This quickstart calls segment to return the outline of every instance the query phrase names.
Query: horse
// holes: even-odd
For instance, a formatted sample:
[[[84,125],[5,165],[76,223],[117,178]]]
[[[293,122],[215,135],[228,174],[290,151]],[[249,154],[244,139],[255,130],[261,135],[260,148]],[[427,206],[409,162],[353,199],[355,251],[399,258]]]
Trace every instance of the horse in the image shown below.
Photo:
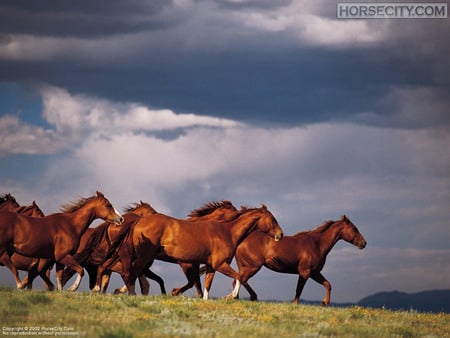
[[[89,198],[82,198],[77,202],[62,207],[62,212],[39,218],[35,218],[8,211],[0,212],[0,250],[1,262],[15,274],[17,271],[10,259],[13,252],[29,257],[52,259],[57,263],[57,272],[67,266],[73,269],[78,273],[78,277],[69,290],[74,292],[78,287],[83,275],[83,269],[73,257],[83,233],[95,219],[100,218],[110,221],[117,225],[121,224],[123,220],[122,216],[117,212],[109,201],[102,193],[97,191],[96,195]],[[16,279],[16,288],[21,288],[20,280]],[[9,254],[4,255],[5,251]]]
[[[292,236],[285,236],[282,242],[276,242],[264,233],[257,231],[250,234],[237,248],[235,256],[242,285],[246,288],[250,295],[252,300],[257,300],[257,295],[247,282],[263,265],[273,271],[299,275],[295,295],[293,302],[298,304],[301,293],[306,282],[309,278],[324,286],[327,291],[322,303],[325,307],[330,304],[331,283],[321,274],[328,254],[335,244],[342,239],[362,249],[366,246],[366,241],[354,224],[344,215],[337,221],[327,221],[315,229],[310,231],[300,232]]]
[[[203,205],[199,208],[191,211],[188,215],[187,220],[193,222],[210,219],[211,220],[222,221],[229,218],[238,211],[230,201],[225,200],[218,202],[210,202]],[[195,264],[179,262],[175,261],[162,253],[157,256],[155,259],[171,263],[178,263],[182,269],[188,281],[186,285],[178,288],[174,288],[171,293],[173,295],[178,295],[184,292],[193,286],[195,286],[199,297],[203,297],[203,292],[201,286],[199,270],[199,265]],[[140,274],[139,279],[141,286],[141,290],[142,294],[148,294],[149,288],[148,282],[146,283],[145,277],[155,280],[160,286],[161,292],[165,294],[164,280],[153,272],[148,267],[144,269],[144,277]],[[118,258],[114,263],[109,265],[108,269],[121,273],[122,271],[122,264]],[[123,293],[127,292],[127,288],[125,284],[122,288],[115,290],[115,293]],[[99,271],[98,282],[106,276],[100,277],[101,273]],[[99,290],[104,291],[106,288],[103,284]],[[120,259],[120,250],[118,253]]]
[[[175,261],[196,264],[206,264],[207,268],[206,273],[203,299],[207,301],[215,271],[218,271],[234,279],[240,279],[239,275],[230,265],[232,259],[237,246],[248,234],[257,229],[268,234],[277,241],[283,239],[283,232],[275,218],[264,204],[259,208],[247,209],[237,212],[232,219],[220,222],[207,220],[195,222],[195,227],[191,221],[178,219],[162,214],[157,214],[144,216],[135,224],[132,241],[135,257],[121,257],[124,275],[129,294],[135,294],[135,281],[146,266],[150,266],[158,255],[162,253]]]
[[[74,257],[79,263],[88,272],[89,278],[89,288],[94,291],[100,291],[104,292],[109,282],[110,274],[113,271],[108,271],[109,273],[103,275],[101,290],[96,287],[96,279],[99,266],[109,259],[114,254],[115,249],[119,246],[121,241],[130,229],[131,225],[141,216],[156,213],[156,211],[149,203],[141,202],[127,207],[123,216],[124,220],[122,225],[119,229],[116,227],[111,227],[111,222],[105,222],[99,225],[95,228],[89,228],[85,231],[80,240],[80,244]],[[66,268],[63,274],[62,283],[63,287],[75,273],[73,269]],[[148,289],[149,285],[144,275],[140,280],[142,289]],[[162,293],[165,293],[164,285],[161,278],[160,283]]]
[[[22,288],[32,289],[32,282],[37,275],[40,275],[44,283],[46,290],[50,291],[54,289],[54,285],[49,278],[50,270],[49,268],[51,265],[48,260],[28,257],[13,253],[10,258],[12,263],[16,268],[18,270],[27,271],[28,273],[22,282]],[[44,217],[44,214],[34,200],[30,206],[20,206],[12,195],[7,194],[0,197],[0,202],[3,211],[13,211],[26,216],[35,217]],[[19,279],[18,272],[14,277],[16,280]],[[6,251],[3,255],[7,255]]]

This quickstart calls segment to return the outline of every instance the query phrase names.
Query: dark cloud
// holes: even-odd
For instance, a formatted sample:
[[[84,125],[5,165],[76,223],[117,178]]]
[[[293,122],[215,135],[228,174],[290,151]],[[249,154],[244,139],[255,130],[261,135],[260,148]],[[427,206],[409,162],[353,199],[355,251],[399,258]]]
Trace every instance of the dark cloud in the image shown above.
[[[85,2],[57,1],[50,0],[34,2],[14,1],[1,1],[0,6],[0,32],[5,33],[26,34],[52,36],[66,36],[89,37],[130,33],[156,29],[165,25],[164,20],[158,17],[163,9],[171,6],[172,1],[157,0],[147,1],[136,1],[130,2],[97,0]]]

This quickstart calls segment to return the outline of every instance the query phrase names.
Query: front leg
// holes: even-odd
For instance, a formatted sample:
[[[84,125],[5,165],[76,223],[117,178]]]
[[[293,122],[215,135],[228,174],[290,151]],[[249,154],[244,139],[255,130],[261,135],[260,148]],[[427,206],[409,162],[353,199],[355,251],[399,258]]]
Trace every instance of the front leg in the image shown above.
[[[322,302],[323,307],[324,306],[328,306],[330,303],[331,285],[327,279],[319,272],[311,274],[311,278],[318,283],[324,286],[326,290],[326,294]]]
[[[203,300],[208,300],[209,295],[209,291],[211,287],[212,282],[214,277],[215,271],[210,265],[208,265],[206,266],[206,270],[204,286]]]

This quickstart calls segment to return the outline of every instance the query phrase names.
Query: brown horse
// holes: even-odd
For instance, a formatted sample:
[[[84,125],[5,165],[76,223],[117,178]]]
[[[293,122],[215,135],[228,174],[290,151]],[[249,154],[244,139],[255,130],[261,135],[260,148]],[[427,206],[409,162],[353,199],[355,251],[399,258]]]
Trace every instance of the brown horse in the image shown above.
[[[300,232],[292,236],[285,236],[282,242],[276,242],[262,232],[256,231],[251,234],[238,246],[235,256],[242,284],[250,294],[252,300],[257,300],[257,295],[247,282],[263,265],[273,271],[299,275],[295,296],[293,302],[298,303],[300,295],[306,282],[309,277],[326,288],[326,295],[322,302],[326,307],[330,302],[331,285],[321,273],[327,255],[336,243],[342,239],[362,249],[366,246],[366,241],[352,222],[345,215],[340,220],[325,222],[315,230]]]
[[[156,210],[148,203],[140,202],[126,208],[123,216],[124,220],[121,228],[112,227],[110,222],[105,222],[94,228],[89,228],[85,231],[80,240],[80,244],[74,258],[79,262],[81,266],[87,270],[89,277],[89,286],[91,290],[99,291],[96,285],[96,279],[99,266],[106,262],[111,256],[115,254],[115,250],[129,230],[133,223],[141,216],[156,213]],[[63,274],[62,285],[64,286],[75,273],[72,269],[66,268]],[[102,288],[103,293],[106,289],[111,271],[107,271],[110,273],[103,275]],[[146,287],[147,280],[143,276],[144,284],[142,287]],[[164,285],[162,285],[162,290],[165,293]],[[143,280],[140,278],[141,284]]]
[[[16,268],[18,270],[27,271],[28,273],[24,280],[22,282],[22,288],[27,287],[28,289],[32,289],[32,282],[37,275],[40,275],[43,280],[46,290],[54,290],[54,284],[49,279],[50,270],[48,267],[52,264],[47,261],[49,260],[28,257],[13,253],[10,259],[12,263]],[[0,197],[3,212],[4,211],[13,211],[26,216],[35,217],[44,217],[44,214],[34,200],[30,206],[20,206],[12,195],[8,194]],[[18,271],[17,274],[14,276],[15,280],[19,280]],[[3,255],[7,255],[6,251]],[[30,278],[30,272],[32,276]]]
[[[197,221],[194,227],[192,222],[173,218],[162,214],[144,216],[135,225],[132,242],[136,255],[127,259],[121,257],[125,279],[129,293],[134,294],[135,280],[142,272],[145,267],[151,265],[158,254],[162,253],[177,262],[181,262],[197,264],[207,264],[205,283],[204,299],[208,299],[209,291],[216,270],[234,279],[240,279],[239,275],[230,265],[232,259],[237,246],[248,234],[256,229],[268,233],[277,240],[282,240],[283,233],[275,218],[264,205],[260,208],[255,208],[237,212],[233,219],[221,222],[209,221]]]
[[[17,270],[9,259],[13,252],[29,257],[52,259],[57,262],[57,271],[67,266],[77,271],[78,278],[69,290],[76,290],[83,275],[83,269],[72,256],[78,247],[81,236],[93,220],[100,218],[108,220],[119,225],[123,220],[122,216],[116,211],[102,193],[97,192],[96,196],[80,199],[77,203],[63,207],[62,212],[39,218],[24,216],[13,212],[5,211],[0,213],[0,248],[1,262],[15,274]],[[21,280],[16,280],[17,288],[21,287]],[[5,251],[9,255],[4,255]]]
[[[190,212],[187,219],[189,221],[194,222],[202,220],[213,220],[222,221],[231,217],[238,211],[232,204],[230,201],[225,200],[218,202],[210,202]],[[201,286],[199,270],[199,265],[197,264],[178,262],[169,257],[163,253],[161,253],[155,258],[158,260],[179,264],[183,271],[188,281],[186,285],[172,290],[172,295],[178,295],[184,292],[193,286],[195,286],[199,296],[203,298],[203,292]],[[142,294],[148,294],[149,289],[149,285],[145,278],[146,277],[156,281],[160,286],[161,292],[165,295],[165,288],[163,279],[152,271],[148,267],[144,269],[144,275],[139,275],[139,280],[141,287]],[[118,253],[118,257],[114,263],[110,264],[103,276],[101,278],[102,270],[99,271],[98,278],[98,283],[105,278],[105,274],[110,270],[121,273],[122,271],[122,265],[120,261],[121,252],[119,249]],[[115,290],[115,293],[124,293],[128,291],[126,285],[121,288]],[[102,283],[101,289],[103,292],[106,288]],[[125,254],[126,258],[130,253],[129,249]]]

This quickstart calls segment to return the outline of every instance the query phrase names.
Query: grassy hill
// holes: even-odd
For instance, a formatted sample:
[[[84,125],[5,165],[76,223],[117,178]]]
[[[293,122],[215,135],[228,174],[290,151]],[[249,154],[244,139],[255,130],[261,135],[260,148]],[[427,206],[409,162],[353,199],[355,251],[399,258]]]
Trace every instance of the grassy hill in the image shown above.
[[[49,292],[39,291],[19,291],[8,288],[0,288],[0,325],[3,335],[38,336],[51,336],[122,337],[178,337],[182,336],[223,337],[293,337],[306,336],[310,337],[325,336],[366,337],[421,337],[425,336],[450,337],[450,315],[442,313],[436,314],[407,311],[393,311],[381,309],[370,309],[357,306],[345,308],[324,307],[309,305],[295,305],[288,303],[214,300],[205,301],[195,298],[163,296],[128,296],[100,295],[88,293]]]

